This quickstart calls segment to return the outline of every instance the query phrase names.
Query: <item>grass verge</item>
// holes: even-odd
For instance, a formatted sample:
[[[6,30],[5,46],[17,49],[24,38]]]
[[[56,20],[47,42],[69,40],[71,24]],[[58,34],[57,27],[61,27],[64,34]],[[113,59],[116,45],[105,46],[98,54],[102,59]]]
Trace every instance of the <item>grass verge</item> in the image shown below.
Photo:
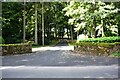
[[[76,44],[76,40],[71,41],[73,40],[67,40],[68,45],[70,46],[74,46]]]

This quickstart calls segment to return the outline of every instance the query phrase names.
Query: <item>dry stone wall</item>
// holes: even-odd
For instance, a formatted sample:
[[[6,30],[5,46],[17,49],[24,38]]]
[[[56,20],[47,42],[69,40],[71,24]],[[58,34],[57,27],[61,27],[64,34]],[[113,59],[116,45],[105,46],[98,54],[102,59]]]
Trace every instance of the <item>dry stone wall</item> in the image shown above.
[[[107,42],[106,44],[101,46],[100,44],[98,45],[99,44],[92,45],[88,44],[90,45],[87,45],[83,43],[82,42],[82,46],[81,44],[77,44],[74,46],[75,52],[86,55],[92,55],[103,56],[107,56],[113,53],[114,52],[120,52],[120,44],[116,44],[112,45],[108,43]],[[107,44],[107,46],[105,45]]]
[[[1,50],[0,54],[4,56],[5,55],[13,55],[17,54],[30,53],[32,52],[32,45],[30,44],[16,44],[14,45],[10,44],[8,45],[3,45],[1,46]]]

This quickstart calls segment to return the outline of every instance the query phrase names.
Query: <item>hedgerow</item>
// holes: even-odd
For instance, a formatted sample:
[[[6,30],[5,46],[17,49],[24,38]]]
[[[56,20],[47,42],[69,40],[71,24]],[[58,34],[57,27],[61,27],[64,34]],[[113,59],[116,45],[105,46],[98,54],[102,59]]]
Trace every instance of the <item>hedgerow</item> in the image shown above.
[[[81,39],[77,42],[79,43],[80,42],[103,42],[107,43],[120,42],[120,36],[115,36],[111,37],[105,37],[95,38],[91,38]]]

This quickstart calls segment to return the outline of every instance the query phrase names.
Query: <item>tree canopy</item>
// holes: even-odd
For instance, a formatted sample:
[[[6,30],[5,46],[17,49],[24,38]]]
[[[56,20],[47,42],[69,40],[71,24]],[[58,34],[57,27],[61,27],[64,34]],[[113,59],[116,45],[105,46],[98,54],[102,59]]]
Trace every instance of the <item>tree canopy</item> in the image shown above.
[[[120,34],[120,13],[118,10],[120,7],[120,3],[114,2],[79,2],[71,1],[69,2],[2,2],[2,36],[5,41],[5,43],[20,43],[24,41],[23,38],[25,35],[25,41],[36,41],[36,43],[41,44],[42,44],[43,39],[45,42],[45,44],[49,44],[53,39],[57,39],[64,38],[65,34],[66,36],[67,34],[68,38],[75,38],[80,34],[85,34],[89,36],[90,37],[112,36],[119,36]]]
[[[118,7],[117,9],[113,3],[112,3],[98,2],[79,2],[71,1],[68,5],[68,6],[63,9],[63,11],[67,11],[66,12],[65,16],[66,14],[69,18],[70,16],[68,23],[72,25],[76,28],[76,31],[80,31],[81,32],[82,30],[82,33],[86,34],[91,37],[96,37],[101,35],[103,36],[107,36],[118,35],[118,28],[117,24],[118,24],[116,21],[115,14],[118,13]]]

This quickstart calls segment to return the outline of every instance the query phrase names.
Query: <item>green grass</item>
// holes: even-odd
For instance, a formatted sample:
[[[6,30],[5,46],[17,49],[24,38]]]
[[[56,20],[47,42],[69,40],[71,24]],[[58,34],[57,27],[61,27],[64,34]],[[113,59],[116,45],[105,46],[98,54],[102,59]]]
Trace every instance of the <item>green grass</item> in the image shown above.
[[[74,43],[70,42],[72,43],[68,43],[69,46],[74,46]]]
[[[37,48],[42,46],[43,45],[38,45],[32,44],[32,48]]]
[[[120,59],[120,52],[115,52],[111,54],[110,57],[119,57]]]
[[[70,41],[72,40],[67,40],[68,45],[70,46],[74,46],[76,44],[76,40]]]

